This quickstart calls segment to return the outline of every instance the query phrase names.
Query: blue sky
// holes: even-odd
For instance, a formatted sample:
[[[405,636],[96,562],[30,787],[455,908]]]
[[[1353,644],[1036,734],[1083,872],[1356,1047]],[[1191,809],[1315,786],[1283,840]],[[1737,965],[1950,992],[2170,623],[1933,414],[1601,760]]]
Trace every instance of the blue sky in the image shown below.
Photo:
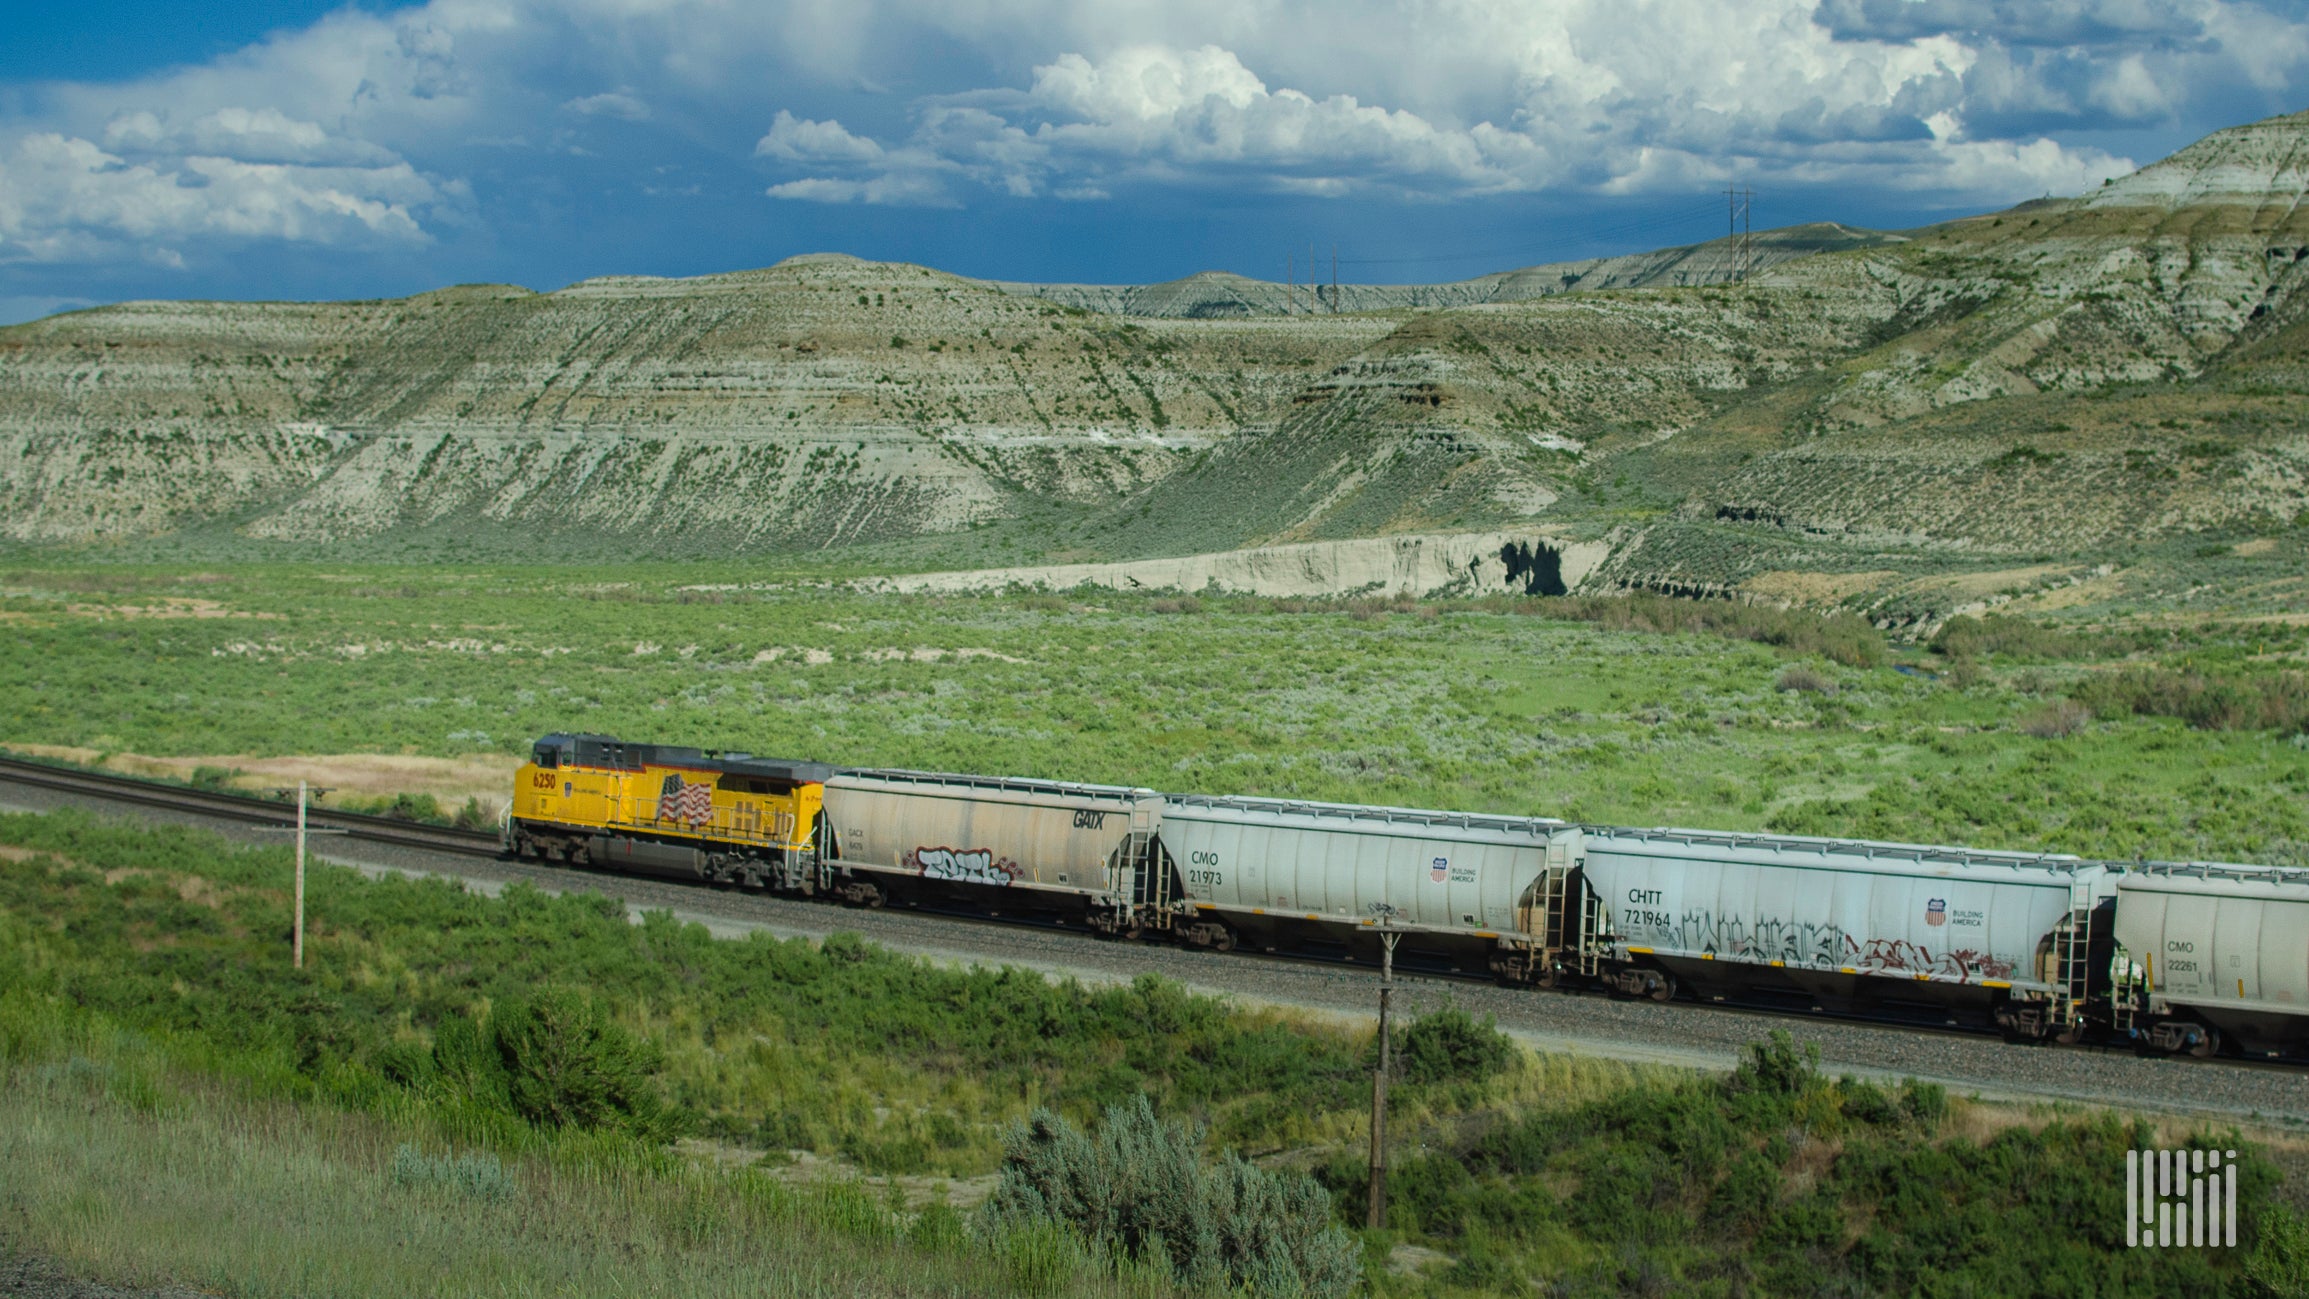
[[[1893,228],[2092,186],[2224,126],[2309,106],[2309,5],[2258,0],[1289,0],[444,0],[418,5],[215,0],[201,6],[91,0],[12,12],[0,55],[0,322],[129,297],[372,297],[478,280],[551,288],[604,273],[691,274],[764,265],[800,251],[838,250],[997,278],[1145,282],[1212,267],[1272,278],[1337,248],[1346,280],[1421,281],[1719,235],[1726,184],[1753,186],[1759,227],[1820,219]]]

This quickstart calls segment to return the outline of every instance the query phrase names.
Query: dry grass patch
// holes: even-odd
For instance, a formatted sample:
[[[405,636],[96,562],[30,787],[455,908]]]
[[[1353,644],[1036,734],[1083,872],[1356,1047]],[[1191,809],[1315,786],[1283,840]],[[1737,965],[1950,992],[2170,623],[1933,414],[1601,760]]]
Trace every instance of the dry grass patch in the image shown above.
[[[91,766],[125,775],[191,781],[202,767],[235,770],[229,786],[240,791],[259,792],[294,786],[299,780],[330,791],[330,799],[390,799],[398,795],[430,795],[447,809],[474,797],[492,812],[506,803],[514,774],[524,759],[514,755],[477,754],[452,758],[397,754],[337,754],[260,757],[243,754],[219,755],[157,756],[128,752],[105,753],[92,747],[12,742],[0,747],[22,755]]]
[[[1768,600],[1801,606],[1832,606],[1896,580],[1900,575],[1891,569],[1847,573],[1831,573],[1796,571],[1772,571],[1758,574],[1741,583],[1739,589],[1744,593]]]

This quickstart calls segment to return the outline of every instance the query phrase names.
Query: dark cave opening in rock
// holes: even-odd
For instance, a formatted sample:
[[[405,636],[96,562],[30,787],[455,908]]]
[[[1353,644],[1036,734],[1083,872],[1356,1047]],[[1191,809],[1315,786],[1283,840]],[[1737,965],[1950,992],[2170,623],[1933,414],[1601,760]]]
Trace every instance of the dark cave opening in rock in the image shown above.
[[[1524,594],[1558,596],[1567,594],[1568,588],[1561,575],[1561,552],[1543,543],[1530,542],[1522,543],[1510,542],[1501,547],[1500,558],[1507,568],[1506,581],[1511,588],[1520,583]]]

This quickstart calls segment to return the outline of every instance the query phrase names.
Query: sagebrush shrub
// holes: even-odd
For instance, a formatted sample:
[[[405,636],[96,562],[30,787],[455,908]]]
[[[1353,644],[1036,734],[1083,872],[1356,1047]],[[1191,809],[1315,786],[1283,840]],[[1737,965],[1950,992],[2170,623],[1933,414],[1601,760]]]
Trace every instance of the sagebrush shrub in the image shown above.
[[[481,1202],[496,1202],[512,1198],[517,1184],[494,1154],[483,1152],[456,1155],[428,1156],[414,1144],[404,1143],[396,1148],[390,1176],[397,1186],[450,1193]]]
[[[1477,1082],[1497,1074],[1513,1061],[1516,1050],[1511,1040],[1496,1028],[1496,1021],[1489,1015],[1480,1021],[1458,1006],[1447,1006],[1413,1020],[1396,1045],[1405,1079],[1414,1082]]]
[[[2092,721],[2092,710],[2072,699],[2064,698],[2050,702],[2030,711],[2017,724],[2024,733],[2039,738],[2064,738],[2081,732]]]
[[[1622,596],[1565,596],[1532,601],[1533,608],[1544,615],[1592,623],[1613,630],[1704,633],[1771,645],[1798,655],[1818,655],[1849,667],[1873,667],[1885,661],[1882,634],[1864,619],[1845,613],[1820,614],[1719,600],[1693,600],[1646,594]]]
[[[2143,667],[2089,677],[2072,691],[2071,698],[2098,716],[2112,718],[2133,715],[2174,717],[2200,730],[2243,730],[2266,729],[2296,733],[2309,731],[2309,673],[2286,671],[2234,676],[2193,671]]]
[[[673,1117],[657,1095],[654,1075],[664,1062],[657,1046],[634,1036],[608,1018],[589,998],[573,990],[549,988],[493,1017],[494,1038],[513,1108],[531,1122],[546,1126],[595,1130],[620,1130],[639,1135],[671,1135]]]
[[[1838,692],[1836,684],[1818,671],[1804,665],[1794,665],[1784,670],[1775,681],[1775,689],[1784,692],[1804,692],[1832,696]]]
[[[1164,1255],[1173,1274],[1191,1288],[1241,1287],[1263,1294],[1332,1296],[1348,1294],[1361,1278],[1354,1240],[1332,1222],[1329,1193],[1304,1175],[1272,1173],[1227,1152],[1214,1165],[1203,1161],[1201,1129],[1160,1119],[1144,1094],[1109,1109],[1094,1136],[1047,1110],[1038,1110],[1007,1132],[1000,1181],[981,1213],[986,1227],[1001,1233],[1031,1232],[1039,1223],[1064,1222],[1093,1243],[1135,1258]]]

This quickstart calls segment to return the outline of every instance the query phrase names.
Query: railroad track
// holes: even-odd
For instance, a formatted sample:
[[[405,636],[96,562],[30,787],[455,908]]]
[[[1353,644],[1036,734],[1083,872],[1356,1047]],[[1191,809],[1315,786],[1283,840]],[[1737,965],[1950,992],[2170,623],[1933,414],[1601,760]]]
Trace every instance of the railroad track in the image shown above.
[[[244,794],[191,788],[138,778],[0,757],[0,777],[9,782],[98,796],[108,800],[177,810],[256,824],[289,827],[296,823],[295,804]],[[497,833],[428,825],[393,818],[308,806],[307,827],[376,842],[469,856],[496,857],[503,851]]]
[[[295,805],[251,795],[201,789],[0,756],[0,782],[43,787],[87,797],[273,827],[294,826]],[[308,826],[375,843],[501,861],[514,868],[495,833],[436,826],[332,809],[308,808]],[[1791,1025],[1832,1023],[1890,1031],[1914,1038],[1994,1040],[1997,1034],[1980,1026],[1933,1023],[1918,1018],[1814,1010],[1808,1014],[1787,1006],[1736,1001],[1678,1002],[1681,1013],[1710,1010],[1735,1019],[1775,1021]],[[1079,927],[1022,916],[995,916],[917,904],[896,910],[950,923],[1091,937]],[[1276,966],[1359,970],[1371,968],[1365,963],[1287,949],[1273,952],[1242,951],[1229,959]],[[701,886],[581,868],[555,867],[552,874],[596,878],[606,883],[659,885],[686,892]],[[2241,1071],[2268,1071],[2297,1078],[2307,1060],[2257,1061],[2224,1058],[2190,1065],[2198,1069],[2211,1062]],[[1488,988],[1490,980],[1446,968],[1419,969],[1398,965],[1400,973],[1468,988]],[[2070,1057],[2112,1057],[2131,1053],[2120,1047],[2087,1045],[2063,1050]]]

